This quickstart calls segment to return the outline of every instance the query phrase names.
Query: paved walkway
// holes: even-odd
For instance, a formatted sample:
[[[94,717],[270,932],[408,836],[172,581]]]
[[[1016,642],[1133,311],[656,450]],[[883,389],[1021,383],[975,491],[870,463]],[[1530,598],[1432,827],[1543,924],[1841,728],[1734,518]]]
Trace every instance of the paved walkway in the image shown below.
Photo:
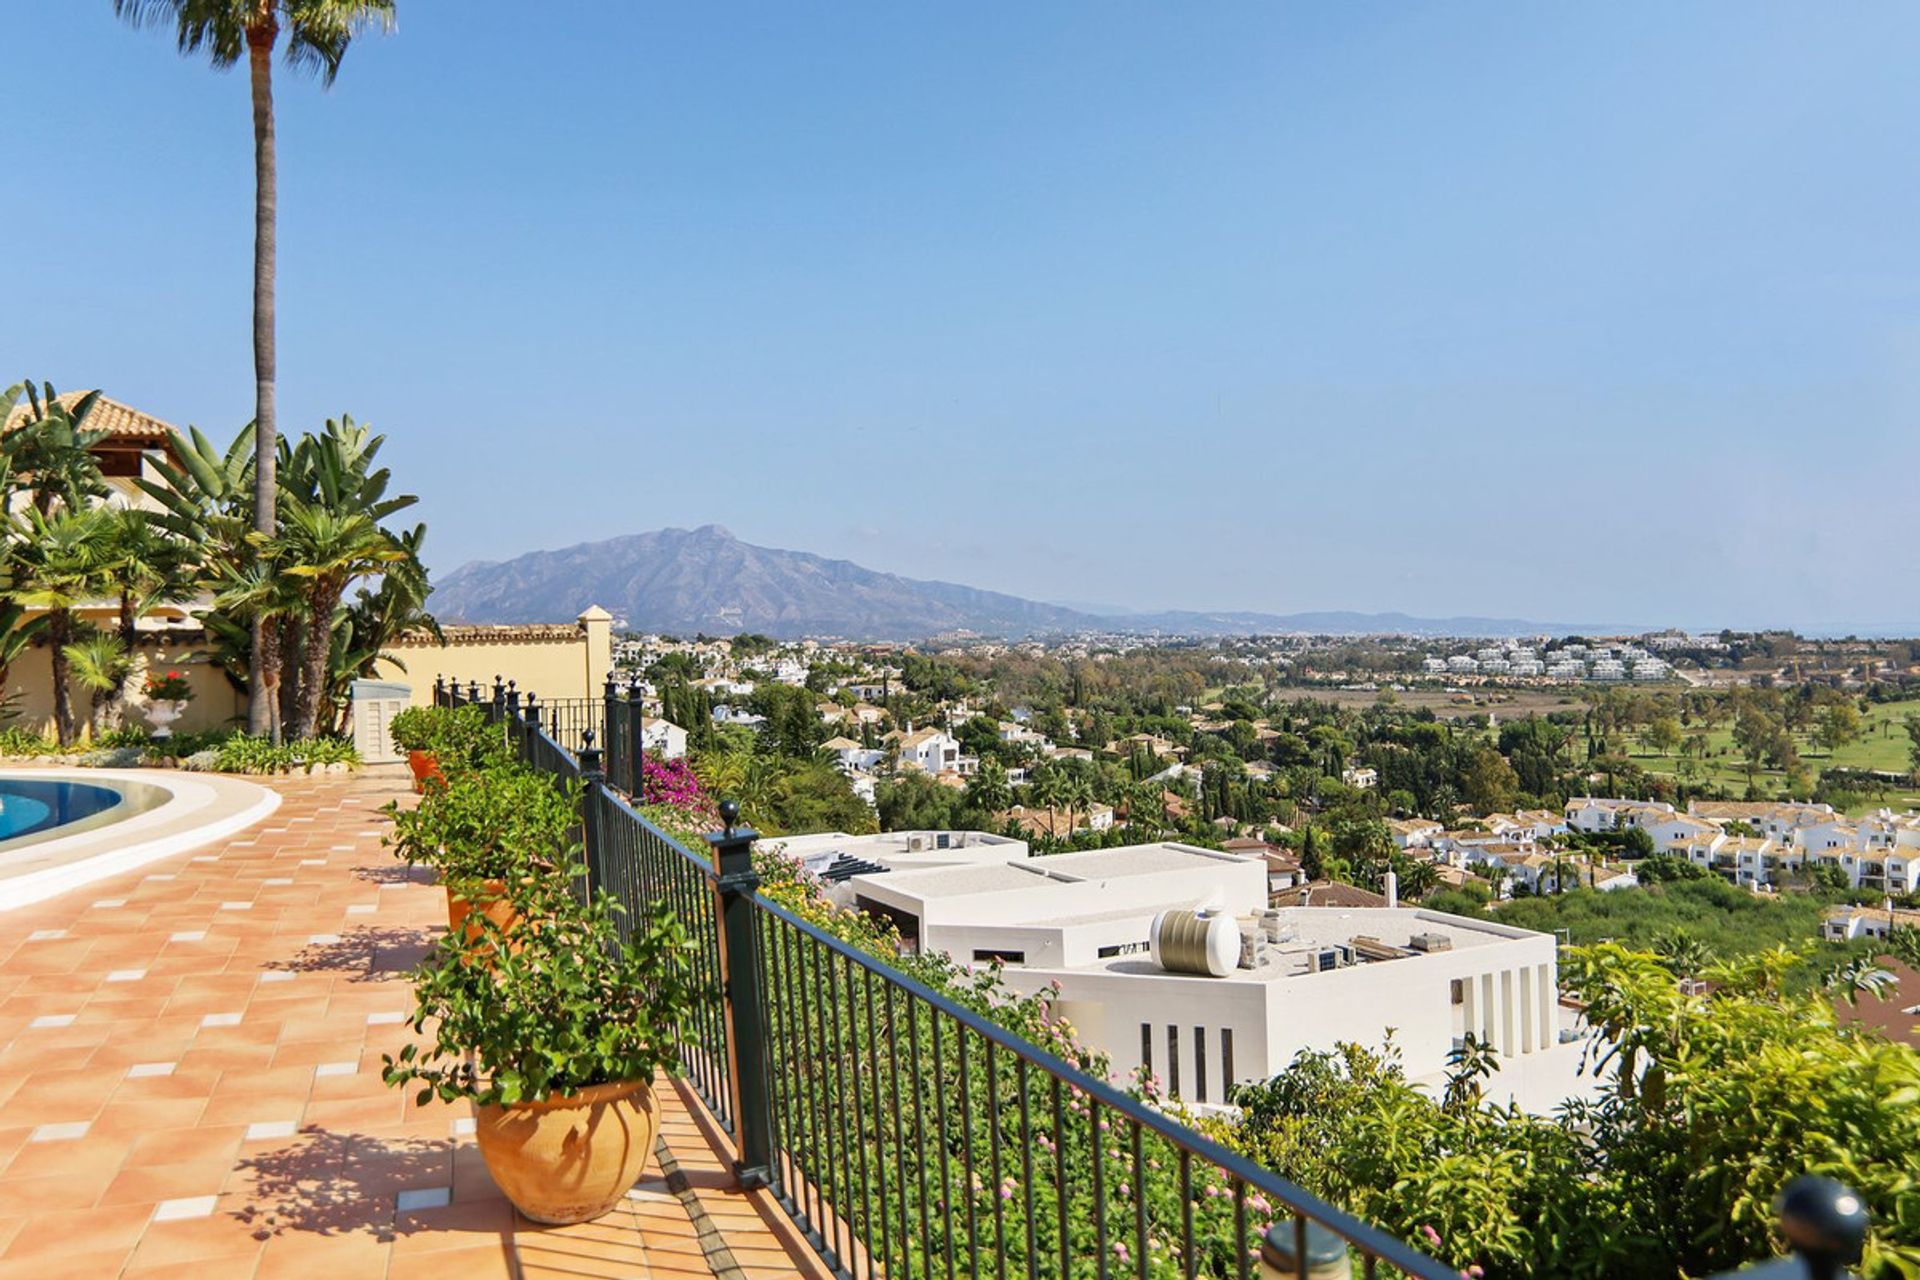
[[[115,1276],[203,1280],[452,1276],[467,1280],[621,1277],[766,1279],[816,1273],[777,1208],[731,1188],[721,1144],[690,1094],[663,1088],[663,1141],[678,1172],[669,1180],[657,1164],[614,1215],[581,1227],[545,1228],[518,1216],[492,1183],[471,1137],[468,1107],[422,1106],[380,1081],[381,1056],[407,1041],[411,993],[403,975],[445,926],[444,894],[381,849],[379,805],[404,791],[402,778],[368,776],[277,782],[286,802],[261,824],[225,841],[0,917],[0,1280]]]

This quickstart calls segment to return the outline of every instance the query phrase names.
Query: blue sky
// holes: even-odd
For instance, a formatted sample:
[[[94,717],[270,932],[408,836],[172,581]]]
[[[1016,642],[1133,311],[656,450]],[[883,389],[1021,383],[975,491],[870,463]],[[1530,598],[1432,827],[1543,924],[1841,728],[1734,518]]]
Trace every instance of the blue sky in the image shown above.
[[[420,496],[437,567],[668,525],[723,522],[743,539],[1039,597],[1151,607],[1388,609],[1577,620],[1920,630],[1912,480],[1920,471],[1919,8],[1906,4],[1324,5],[1274,3],[969,5],[564,3],[402,0],[398,33],[356,46],[335,88],[281,78],[280,416],[285,429],[347,411],[385,430],[398,478]],[[0,104],[13,180],[0,220],[12,304],[0,310],[0,375],[88,385],[224,439],[249,416],[250,149],[246,78],[179,58],[166,35],[121,27],[106,1],[10,2],[13,85]]]

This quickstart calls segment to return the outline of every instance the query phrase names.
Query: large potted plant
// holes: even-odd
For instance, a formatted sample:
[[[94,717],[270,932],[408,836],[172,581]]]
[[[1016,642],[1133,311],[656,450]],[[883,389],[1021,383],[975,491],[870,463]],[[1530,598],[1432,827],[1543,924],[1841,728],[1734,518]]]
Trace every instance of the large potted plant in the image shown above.
[[[476,1107],[476,1140],[490,1172],[510,1201],[531,1219],[548,1223],[576,1223],[599,1217],[617,1205],[643,1172],[658,1133],[658,1106],[651,1087],[657,1072],[679,1073],[680,1027],[689,1022],[696,996],[687,934],[671,913],[655,908],[624,942],[617,927],[620,908],[603,892],[588,905],[563,906],[534,930],[522,930],[510,950],[494,937],[495,963],[475,966],[461,938],[450,934],[415,974],[417,1004],[410,1025],[432,1037],[385,1058],[384,1079],[393,1086],[420,1084],[418,1102],[470,1100]],[[482,917],[478,927],[491,934],[498,926]]]
[[[387,807],[394,826],[386,841],[408,864],[433,866],[448,889],[449,929],[459,933],[472,910],[485,911],[501,929],[510,929],[527,910],[542,911],[551,898],[566,891],[567,879],[554,870],[575,863],[580,784],[563,784],[518,764],[500,764],[481,768],[456,770],[428,788],[421,803],[411,810]]]
[[[510,757],[503,730],[489,723],[480,707],[468,706],[458,708],[410,707],[395,716],[389,728],[395,746],[408,752],[409,765],[415,779],[415,790],[424,792],[427,782],[454,773],[506,762]]]

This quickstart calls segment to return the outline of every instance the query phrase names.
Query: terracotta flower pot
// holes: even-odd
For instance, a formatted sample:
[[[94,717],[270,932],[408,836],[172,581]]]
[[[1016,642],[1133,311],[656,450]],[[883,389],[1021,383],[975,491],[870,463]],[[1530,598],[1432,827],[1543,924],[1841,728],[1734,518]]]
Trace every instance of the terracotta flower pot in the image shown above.
[[[425,783],[430,779],[442,778],[442,774],[437,762],[437,758],[432,752],[420,750],[409,751],[408,762],[414,778],[414,788],[416,792],[424,792]]]
[[[648,1080],[592,1086],[571,1097],[555,1097],[545,1102],[480,1107],[476,1115],[476,1139],[490,1173],[509,1200],[529,1218],[552,1225],[590,1221],[614,1209],[640,1177],[653,1150],[659,1126],[658,1104]]]
[[[466,923],[468,915],[476,908],[503,933],[510,931],[520,921],[517,909],[507,895],[507,883],[501,879],[489,879],[481,882],[479,890],[471,899],[448,885],[448,915],[450,932],[464,928],[470,940],[477,940],[482,932],[479,925]]]

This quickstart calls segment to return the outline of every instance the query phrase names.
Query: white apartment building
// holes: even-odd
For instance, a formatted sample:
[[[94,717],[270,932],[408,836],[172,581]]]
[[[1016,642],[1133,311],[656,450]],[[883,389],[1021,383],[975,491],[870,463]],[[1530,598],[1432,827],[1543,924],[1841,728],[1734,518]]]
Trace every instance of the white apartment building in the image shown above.
[[[1590,678],[1597,681],[1617,681],[1625,678],[1626,672],[1625,666],[1619,659],[1603,658],[1592,662],[1589,672]]]
[[[1423,658],[1422,667],[1423,671],[1428,674],[1445,674],[1448,670],[1448,663],[1446,659],[1432,656]]]
[[[1028,993],[1059,986],[1055,1005],[1085,1043],[1106,1053],[1118,1077],[1144,1065],[1172,1095],[1194,1104],[1220,1104],[1230,1083],[1268,1078],[1305,1049],[1330,1049],[1343,1040],[1377,1046],[1391,1027],[1411,1077],[1431,1081],[1444,1074],[1449,1054],[1468,1031],[1490,1040],[1504,1058],[1498,1086],[1524,1091],[1534,1063],[1559,1086],[1566,1064],[1545,1071],[1544,1061],[1561,1040],[1555,942],[1550,935],[1423,910],[1393,908],[1267,908],[1267,869],[1264,862],[1172,842],[1024,860],[856,875],[847,882],[857,907],[893,923],[915,947],[944,952],[965,965],[998,964],[1009,988]],[[1169,911],[1206,935],[1206,959],[1198,966],[1169,942]]]
[[[1465,655],[1457,655],[1447,659],[1447,669],[1450,673],[1463,674],[1472,674],[1477,672],[1479,665],[1476,659]]]
[[[1572,829],[1590,833],[1613,830],[1630,825],[1645,825],[1638,821],[1637,815],[1644,815],[1649,821],[1676,813],[1671,804],[1649,801],[1587,797],[1568,799],[1565,810],[1567,825]]]

